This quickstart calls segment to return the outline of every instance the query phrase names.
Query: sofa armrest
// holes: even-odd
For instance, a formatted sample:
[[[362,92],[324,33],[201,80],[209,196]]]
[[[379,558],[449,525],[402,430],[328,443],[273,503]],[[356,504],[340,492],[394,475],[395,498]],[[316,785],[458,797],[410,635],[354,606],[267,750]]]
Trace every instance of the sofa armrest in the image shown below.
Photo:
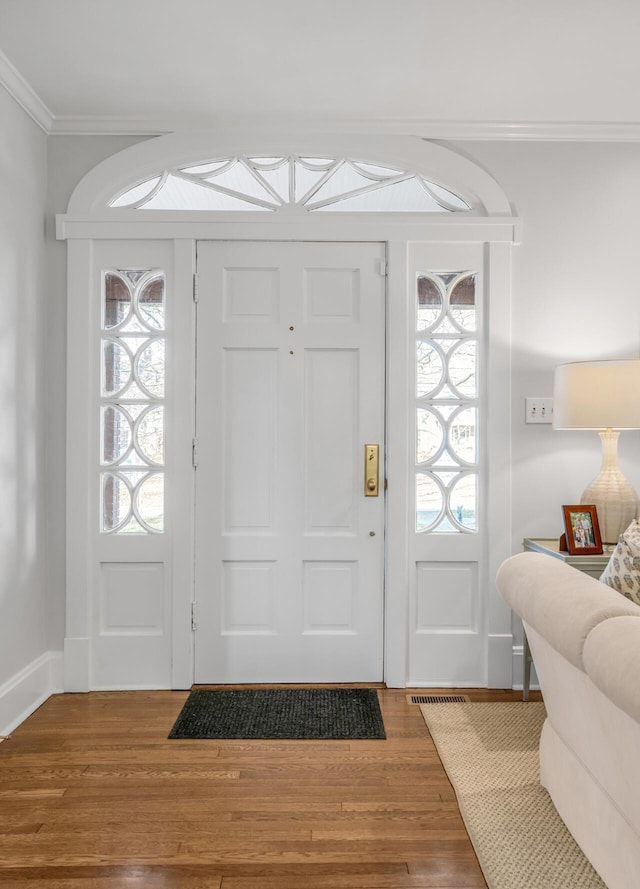
[[[524,552],[507,559],[500,567],[496,580],[499,591],[514,611],[543,637],[573,665],[584,671],[583,650],[586,638],[595,626],[610,618],[628,616],[640,616],[640,608],[613,589],[557,559],[540,553]]]
[[[615,704],[640,724],[640,646],[640,615],[617,617],[604,621],[592,630],[585,643],[583,654],[585,669],[592,682]]]

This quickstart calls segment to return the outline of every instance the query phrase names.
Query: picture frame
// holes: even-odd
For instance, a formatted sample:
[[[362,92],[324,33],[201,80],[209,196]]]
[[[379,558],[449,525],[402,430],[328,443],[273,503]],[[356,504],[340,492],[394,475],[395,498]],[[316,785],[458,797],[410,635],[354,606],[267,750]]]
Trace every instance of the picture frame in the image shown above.
[[[567,548],[571,555],[583,555],[602,554],[603,549],[597,514],[596,505],[577,504],[579,505],[562,505]]]

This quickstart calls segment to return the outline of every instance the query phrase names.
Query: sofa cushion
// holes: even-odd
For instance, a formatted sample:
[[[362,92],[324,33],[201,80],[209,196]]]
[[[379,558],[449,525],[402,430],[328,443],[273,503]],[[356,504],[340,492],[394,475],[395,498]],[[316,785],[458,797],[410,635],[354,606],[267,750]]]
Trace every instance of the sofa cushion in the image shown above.
[[[507,559],[500,567],[496,580],[499,591],[516,613],[546,639],[561,654],[577,668],[584,670],[582,653],[586,638],[592,629],[608,618],[630,615],[640,617],[640,608],[604,584],[553,557],[539,553],[524,552]]]
[[[601,623],[591,631],[585,643],[583,657],[586,672],[594,684],[614,703],[640,724],[640,683],[637,679],[640,675],[640,616],[625,616],[612,618]]]
[[[602,575],[599,579],[640,606],[640,524],[635,518],[621,536]]]

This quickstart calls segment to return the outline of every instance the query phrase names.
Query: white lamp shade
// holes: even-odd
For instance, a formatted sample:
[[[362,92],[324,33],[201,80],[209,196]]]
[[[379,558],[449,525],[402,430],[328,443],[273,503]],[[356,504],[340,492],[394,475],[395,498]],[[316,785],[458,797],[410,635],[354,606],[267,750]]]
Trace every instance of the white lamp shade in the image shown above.
[[[601,430],[609,428],[619,430],[640,428],[640,359],[623,359],[619,360],[601,360],[569,363],[556,367],[554,381],[553,427],[557,429],[586,429]]]

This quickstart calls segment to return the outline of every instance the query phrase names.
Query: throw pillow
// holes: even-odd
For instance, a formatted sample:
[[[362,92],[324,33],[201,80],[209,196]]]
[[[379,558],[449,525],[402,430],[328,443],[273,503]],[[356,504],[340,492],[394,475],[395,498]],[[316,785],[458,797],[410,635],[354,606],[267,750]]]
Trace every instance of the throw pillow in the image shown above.
[[[600,581],[608,585],[640,606],[640,523],[635,518],[627,529],[622,534],[601,577]]]

